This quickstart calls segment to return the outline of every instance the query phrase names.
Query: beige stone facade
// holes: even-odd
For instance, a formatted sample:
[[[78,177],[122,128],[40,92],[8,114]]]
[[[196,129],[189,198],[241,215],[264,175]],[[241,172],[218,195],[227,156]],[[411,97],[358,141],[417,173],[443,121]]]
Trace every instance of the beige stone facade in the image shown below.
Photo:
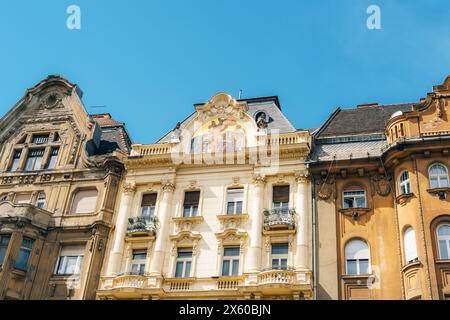
[[[131,156],[124,160],[126,168],[115,226],[97,295],[98,299],[271,299],[312,299],[312,251],[310,186],[305,164],[310,144],[309,132],[295,130],[281,112],[277,99],[272,98],[236,101],[227,94],[219,94],[203,105],[197,105],[195,113],[155,145],[133,145]]]
[[[116,196],[124,165],[118,159],[117,154],[127,153],[128,138],[122,124],[115,124],[108,114],[100,116],[101,125],[97,122],[98,118],[87,115],[81,100],[82,93],[77,86],[58,76],[51,76],[26,91],[25,95],[0,121],[0,299],[94,299],[115,208]]]

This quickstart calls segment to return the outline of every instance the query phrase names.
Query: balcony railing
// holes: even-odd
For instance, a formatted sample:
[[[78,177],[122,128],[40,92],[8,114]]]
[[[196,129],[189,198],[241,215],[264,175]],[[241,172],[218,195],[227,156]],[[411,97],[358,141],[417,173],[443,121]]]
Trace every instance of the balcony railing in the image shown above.
[[[143,275],[135,275],[130,274],[126,275],[122,275],[117,277],[113,279],[113,283],[112,285],[114,289],[123,288],[144,288],[146,285],[147,281],[147,277]]]
[[[272,284],[293,284],[294,280],[294,275],[295,275],[294,271],[289,270],[285,270],[277,269],[275,270],[270,270],[261,272],[258,277],[259,281],[258,281],[261,285]]]
[[[266,230],[283,228],[284,229],[293,229],[295,226],[295,209],[291,208],[283,208],[279,209],[274,209],[270,210],[266,209],[263,211],[264,217],[264,229]]]
[[[152,236],[156,235],[156,224],[157,220],[156,217],[155,217],[149,216],[151,217],[133,217],[128,219],[128,225],[127,232],[129,236]]]

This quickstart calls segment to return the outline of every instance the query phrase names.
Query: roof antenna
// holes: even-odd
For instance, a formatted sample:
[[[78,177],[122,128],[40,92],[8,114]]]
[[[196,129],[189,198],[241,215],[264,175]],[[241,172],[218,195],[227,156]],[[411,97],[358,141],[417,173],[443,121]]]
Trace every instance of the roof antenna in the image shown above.
[[[239,99],[238,97],[239,100],[242,99],[243,90],[241,88],[239,91]]]

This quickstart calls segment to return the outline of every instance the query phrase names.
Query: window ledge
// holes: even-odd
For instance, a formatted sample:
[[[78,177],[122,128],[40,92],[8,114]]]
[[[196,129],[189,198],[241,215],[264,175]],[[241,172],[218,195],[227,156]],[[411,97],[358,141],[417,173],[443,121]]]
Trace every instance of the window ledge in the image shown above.
[[[343,215],[351,217],[354,220],[358,220],[359,217],[364,215],[371,211],[371,208],[343,208],[338,210]]]
[[[249,215],[245,213],[241,213],[243,214],[224,215],[217,215],[217,217],[220,221],[237,220],[247,220],[249,217]]]
[[[445,259],[447,260],[441,259],[437,260],[435,260],[435,263],[438,264],[450,264],[450,259]]]
[[[12,268],[11,272],[15,277],[20,278],[24,278],[26,275],[27,271],[25,270],[18,269],[16,268]]]
[[[414,195],[413,193],[408,193],[406,194],[402,194],[396,197],[396,203],[402,205],[402,206],[406,204]]]
[[[450,188],[446,187],[448,188],[433,188],[427,189],[427,192],[433,195],[438,196],[440,200],[445,200],[450,192]]]
[[[368,274],[364,275],[341,275],[341,279],[347,282],[352,283],[362,284],[363,282],[368,283],[374,283],[375,281],[375,275],[371,274]]]
[[[190,222],[199,223],[204,221],[204,220],[203,216],[199,215],[200,216],[182,217],[174,217],[171,219],[175,222]]]

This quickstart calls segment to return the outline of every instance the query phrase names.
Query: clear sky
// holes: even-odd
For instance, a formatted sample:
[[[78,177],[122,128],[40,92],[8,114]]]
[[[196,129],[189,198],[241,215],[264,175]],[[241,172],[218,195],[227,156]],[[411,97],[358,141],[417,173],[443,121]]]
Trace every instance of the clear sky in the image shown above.
[[[441,84],[450,71],[450,0],[271,0],[108,0],[14,0],[0,5],[0,114],[5,114],[23,95],[25,90],[50,74],[60,74],[80,86],[84,93],[83,101],[89,113],[110,112],[116,119],[125,122],[135,143],[152,143],[193,111],[193,104],[206,101],[217,92],[225,91],[236,97],[242,88],[244,98],[278,95],[284,112],[297,128],[318,127],[337,106],[348,107],[370,102],[387,103],[413,102],[429,93],[433,85]],[[81,30],[70,30],[66,27],[67,7],[73,3],[81,8]],[[366,26],[367,6],[377,4],[381,10],[381,30],[369,30]],[[103,104],[107,108],[90,108]]]

